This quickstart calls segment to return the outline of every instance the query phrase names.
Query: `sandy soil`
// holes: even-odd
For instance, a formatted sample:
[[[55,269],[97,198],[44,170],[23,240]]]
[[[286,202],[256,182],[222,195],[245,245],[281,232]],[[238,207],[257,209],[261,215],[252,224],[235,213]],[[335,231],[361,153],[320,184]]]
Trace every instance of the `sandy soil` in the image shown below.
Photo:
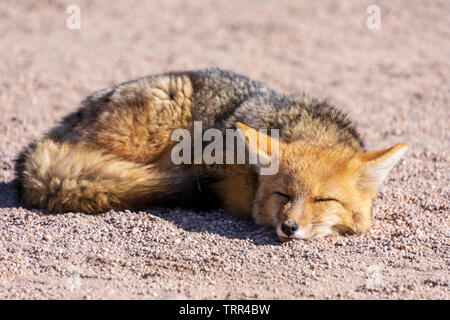
[[[449,261],[450,83],[450,1],[377,1],[381,9],[381,29],[375,32],[366,28],[367,4],[363,1],[112,1],[72,1],[81,7],[81,30],[66,29],[66,4],[62,1],[31,1],[1,1],[0,9],[0,298],[39,299],[81,298],[90,299],[120,298],[147,299],[182,296],[189,298],[276,298],[449,299]],[[93,216],[77,213],[54,215],[22,208],[12,187],[13,159],[26,144],[42,135],[92,91],[148,74],[183,69],[195,69],[216,66],[241,73],[288,93],[304,92],[327,100],[346,111],[357,124],[369,149],[373,150],[401,142],[408,142],[412,146],[406,157],[393,171],[374,204],[374,226],[370,233],[361,236],[335,237],[309,242],[279,243],[273,231],[233,217],[222,211],[206,212],[151,208],[144,212],[114,212]]]

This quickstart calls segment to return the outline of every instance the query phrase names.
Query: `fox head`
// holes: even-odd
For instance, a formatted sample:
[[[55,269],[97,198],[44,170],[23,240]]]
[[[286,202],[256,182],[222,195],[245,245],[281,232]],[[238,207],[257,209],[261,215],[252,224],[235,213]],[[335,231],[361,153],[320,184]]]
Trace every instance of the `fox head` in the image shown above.
[[[371,227],[372,213],[372,202],[379,188],[391,169],[409,148],[406,144],[399,144],[385,150],[374,152],[362,153],[348,146],[338,145],[330,147],[319,146],[303,141],[285,143],[269,137],[250,127],[240,123],[236,126],[244,132],[247,148],[266,162],[273,158],[273,151],[277,149],[278,171],[272,175],[260,175],[253,208],[253,216],[257,222],[275,227],[280,240],[299,239],[309,240],[331,234],[360,233],[367,231]],[[260,144],[262,140],[267,142],[268,148],[261,148]]]

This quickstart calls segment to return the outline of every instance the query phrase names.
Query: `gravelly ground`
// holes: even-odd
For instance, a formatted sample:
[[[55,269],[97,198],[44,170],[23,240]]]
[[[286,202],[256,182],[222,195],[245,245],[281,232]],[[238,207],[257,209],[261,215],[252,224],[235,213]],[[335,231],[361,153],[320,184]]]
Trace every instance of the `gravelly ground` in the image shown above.
[[[161,298],[179,295],[189,298],[280,298],[449,299],[449,246],[450,98],[450,3],[446,1],[377,1],[381,9],[381,30],[374,32],[366,29],[367,5],[364,1],[153,1],[73,1],[81,6],[81,30],[67,30],[66,4],[62,1],[29,1],[0,2],[0,244],[0,298],[93,298]],[[143,75],[181,69],[197,69],[211,66],[234,70],[288,93],[302,92],[328,100],[348,112],[358,125],[369,150],[383,148],[399,142],[407,142],[412,146],[406,157],[393,171],[374,204],[374,226],[370,233],[361,236],[335,237],[309,242],[279,243],[273,231],[233,217],[222,211],[204,212],[153,208],[143,212],[115,212],[94,216],[77,213],[54,215],[22,208],[12,187],[13,159],[24,145],[39,137],[92,91]]]

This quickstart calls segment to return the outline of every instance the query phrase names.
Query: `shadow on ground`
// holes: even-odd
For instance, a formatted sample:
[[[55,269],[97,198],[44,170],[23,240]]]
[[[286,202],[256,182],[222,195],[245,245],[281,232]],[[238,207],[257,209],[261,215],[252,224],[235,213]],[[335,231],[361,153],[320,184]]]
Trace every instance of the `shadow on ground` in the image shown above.
[[[17,193],[13,182],[6,183],[4,182],[0,182],[0,208],[5,208],[16,207],[20,206],[18,199],[18,195]]]
[[[270,245],[280,245],[281,243],[273,229],[258,225],[250,219],[244,219],[235,217],[223,210],[219,209],[207,211],[201,211],[197,212],[189,210],[183,210],[162,208],[156,211],[149,210],[148,213],[170,222],[174,224],[178,227],[186,231],[192,232],[217,234],[228,239],[249,240],[254,244],[259,246]]]
[[[261,226],[256,225],[251,219],[243,219],[235,217],[225,211],[220,209],[207,211],[193,211],[189,209],[156,208],[147,210],[148,213],[158,217],[174,224],[179,228],[189,232],[208,233],[214,234],[231,239],[249,240],[256,245],[276,245],[280,244],[274,230]],[[20,207],[30,209],[19,201],[17,192],[13,182],[5,183],[0,181],[0,208],[18,208]],[[45,215],[58,215],[54,213],[39,210],[40,214]]]

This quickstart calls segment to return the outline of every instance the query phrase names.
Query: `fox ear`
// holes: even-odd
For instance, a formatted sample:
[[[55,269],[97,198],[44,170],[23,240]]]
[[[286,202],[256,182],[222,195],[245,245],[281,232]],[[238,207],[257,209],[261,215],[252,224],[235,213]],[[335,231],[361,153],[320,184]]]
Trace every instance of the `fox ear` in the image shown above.
[[[249,151],[250,159],[255,159],[258,165],[265,165],[269,163],[272,159],[272,157],[278,157],[278,153],[279,141],[275,138],[273,138],[260,131],[253,128],[243,123],[237,122],[236,127],[238,130],[240,138],[245,142],[246,146]]]
[[[360,160],[363,163],[361,171],[360,184],[363,188],[377,190],[387,176],[389,172],[402,157],[408,149],[408,144],[399,144],[384,150],[373,152],[364,153],[358,156]]]

